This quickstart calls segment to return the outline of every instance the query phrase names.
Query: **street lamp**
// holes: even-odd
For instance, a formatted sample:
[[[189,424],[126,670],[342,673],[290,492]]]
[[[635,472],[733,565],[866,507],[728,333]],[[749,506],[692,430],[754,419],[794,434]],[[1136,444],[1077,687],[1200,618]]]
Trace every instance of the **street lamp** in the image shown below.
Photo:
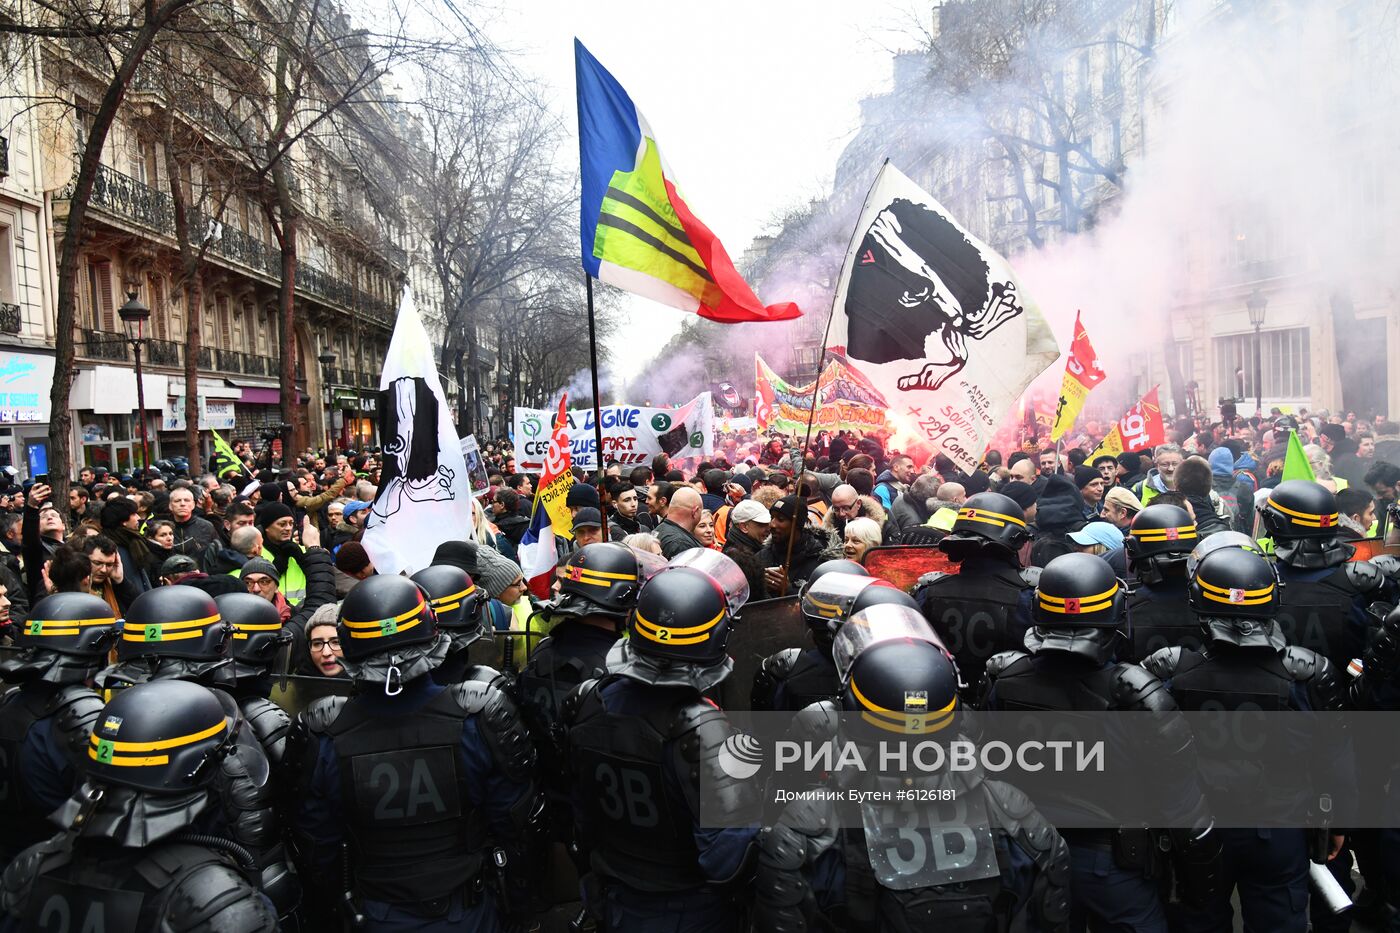
[[[127,301],[118,309],[129,343],[133,347],[137,385],[139,426],[142,451],[142,474],[149,468],[149,457],[142,371],[142,348],[147,339],[144,335],[144,322],[149,319],[151,312],[149,308],[138,300],[136,291],[129,291]]]
[[[1246,303],[1250,324],[1254,327],[1255,337],[1254,347],[1255,351],[1256,415],[1262,420],[1262,344],[1261,329],[1264,322],[1267,305],[1267,300],[1257,287],[1251,293],[1247,299]]]
[[[324,352],[318,356],[318,361],[321,365],[327,405],[326,412],[326,425],[327,453],[328,457],[333,451],[334,445],[331,421],[334,402],[331,386],[331,370],[337,359],[336,353]]]

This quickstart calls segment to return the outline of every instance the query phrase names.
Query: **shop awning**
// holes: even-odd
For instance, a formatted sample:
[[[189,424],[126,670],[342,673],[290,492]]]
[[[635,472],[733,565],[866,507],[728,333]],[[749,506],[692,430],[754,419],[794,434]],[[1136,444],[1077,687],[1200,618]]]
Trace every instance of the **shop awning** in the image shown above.
[[[71,392],[69,406],[71,410],[87,410],[99,414],[129,414],[137,409],[138,397],[135,370],[108,366],[96,366],[79,370]],[[144,402],[147,411],[163,411],[169,392],[171,378],[164,374],[143,374]]]

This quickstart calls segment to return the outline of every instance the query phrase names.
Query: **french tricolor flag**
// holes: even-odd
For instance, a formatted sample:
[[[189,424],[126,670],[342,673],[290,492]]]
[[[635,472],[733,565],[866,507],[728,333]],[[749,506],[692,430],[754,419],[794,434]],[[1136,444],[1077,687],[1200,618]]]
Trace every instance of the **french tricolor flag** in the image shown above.
[[[523,536],[518,549],[518,555],[523,574],[532,593],[542,599],[549,597],[557,564],[556,535],[572,540],[572,519],[566,503],[569,487],[574,483],[569,439],[567,433],[567,393],[561,399],[545,460],[544,468],[532,507],[530,527]]]

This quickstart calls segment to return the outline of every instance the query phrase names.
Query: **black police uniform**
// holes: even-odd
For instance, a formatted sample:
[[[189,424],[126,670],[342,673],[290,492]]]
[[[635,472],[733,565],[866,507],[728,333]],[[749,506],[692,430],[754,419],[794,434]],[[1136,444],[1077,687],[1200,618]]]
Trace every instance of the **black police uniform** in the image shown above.
[[[1162,754],[1153,756],[1154,779],[1177,789],[1177,799],[1161,803],[1174,814],[1173,825],[1189,825],[1194,829],[1172,834],[1174,846],[1195,870],[1180,876],[1195,882],[1203,875],[1218,877],[1219,839],[1210,835],[1210,811],[1199,784],[1190,727],[1177,712],[1177,705],[1158,679],[1135,665],[1111,661],[1120,640],[1122,591],[1107,563],[1093,554],[1068,554],[1055,558],[1043,570],[1036,596],[1035,625],[1027,636],[1028,652],[1009,652],[995,656],[987,663],[981,706],[993,710],[1140,711],[1157,714],[1134,725],[1152,734],[1135,739],[1158,748]],[[1120,930],[1167,933],[1167,916],[1158,892],[1165,867],[1157,857],[1156,837],[1147,829],[1070,829],[1076,815],[1085,816],[1084,804],[1072,789],[1061,799],[1040,801],[1046,816],[1060,827],[1071,851],[1075,926],[1106,924]],[[1175,780],[1160,773],[1167,767],[1175,768]],[[1186,895],[1198,900],[1202,892],[1191,889]]]
[[[1283,585],[1276,619],[1288,643],[1310,649],[1326,657],[1336,671],[1345,671],[1351,660],[1360,658],[1378,620],[1366,611],[1372,603],[1385,598],[1394,603],[1394,590],[1379,568],[1366,561],[1350,561],[1355,549],[1337,539],[1338,513],[1335,496],[1320,484],[1303,480],[1285,481],[1274,489],[1263,512],[1263,523],[1273,541],[1275,558]]]
[[[1065,930],[1069,915],[1069,855],[1064,842],[1023,793],[974,769],[907,776],[844,771],[836,783],[841,789],[896,794],[912,790],[955,795],[962,820],[955,825],[928,804],[904,805],[897,818],[886,812],[892,803],[863,803],[865,829],[844,829],[829,849],[818,831],[823,822],[809,817],[789,822],[786,816],[762,835],[755,887],[759,928],[783,931],[808,929],[811,916],[823,915],[821,925],[880,933],[984,933],[1005,929]],[[874,644],[860,649],[843,675],[843,691],[837,708],[865,714],[890,732],[931,732],[930,739],[948,735],[963,739],[958,724],[958,677],[950,658],[918,615],[909,613],[928,633]],[[883,734],[842,722],[843,738],[872,747]],[[919,725],[910,724],[901,710],[910,694],[926,699]],[[965,840],[959,851],[951,852],[934,835],[951,831]]]
[[[664,570],[643,586],[629,625],[630,638],[613,654],[606,677],[583,684],[565,705],[577,840],[586,848],[593,875],[586,888],[587,905],[604,930],[626,933],[723,933],[740,928],[741,902],[747,891],[749,854],[757,828],[700,829],[698,795],[703,770],[711,798],[743,824],[746,813],[757,818],[759,801],[756,787],[728,776],[718,765],[719,748],[733,732],[724,713],[702,696],[733,669],[724,649],[732,619],[728,597],[715,580],[691,566]]]
[[[1128,634],[1116,656],[1120,661],[1138,662],[1161,648],[1172,647],[1201,648],[1201,631],[1190,612],[1187,592],[1186,565],[1188,556],[1200,539],[1193,519],[1183,508],[1171,505],[1149,505],[1135,516],[1125,543],[1125,550],[1134,579],[1126,603]]]
[[[21,652],[0,661],[0,677],[17,686],[0,696],[0,820],[7,829],[0,836],[0,861],[7,861],[22,849],[52,835],[53,828],[46,818],[75,790],[93,724],[103,705],[102,698],[86,685],[103,664],[116,634],[116,621],[105,601],[87,594],[65,593],[47,597],[34,606],[27,621],[16,628],[15,641]]]
[[[919,579],[913,594],[934,629],[953,654],[968,697],[976,689],[988,659],[998,652],[1019,649],[1030,623],[1031,596],[1041,573],[1037,568],[1020,568],[1018,553],[1028,537],[1024,514],[1014,500],[996,493],[979,493],[966,500],[949,534],[938,544],[959,566],[957,574],[931,573]]]
[[[228,754],[219,760],[212,790],[222,819],[222,831],[253,855],[261,874],[261,886],[282,917],[289,917],[301,900],[301,886],[289,860],[278,803],[283,789],[279,787],[275,765],[282,757],[288,732],[285,713],[263,698],[235,702],[238,680],[234,651],[234,625],[221,616],[218,603],[204,591],[176,584],[150,590],[137,597],[127,611],[117,649],[117,661],[98,675],[98,683],[107,688],[122,689],[145,683],[176,680],[197,683],[249,710],[250,718],[239,716]],[[245,679],[245,685],[267,680],[259,673]],[[262,635],[269,630],[249,630],[248,634]],[[268,647],[261,637],[256,644]]]
[[[1143,662],[1145,668],[1163,680],[1184,711],[1219,710],[1334,710],[1345,704],[1344,692],[1326,658],[1308,649],[1287,645],[1272,615],[1278,603],[1276,577],[1268,562],[1255,552],[1226,547],[1202,557],[1191,580],[1191,603],[1209,642],[1200,652],[1177,648],[1162,649]],[[1186,933],[1230,929],[1232,914],[1230,894],[1236,887],[1248,929],[1301,933],[1307,929],[1309,839],[1304,829],[1221,829],[1224,875],[1219,891],[1202,906],[1183,905],[1177,926]],[[1201,745],[1198,749],[1206,790],[1218,813],[1230,813],[1244,795],[1252,805],[1272,807],[1283,819],[1325,796],[1350,801],[1355,793],[1352,744],[1346,733],[1339,730],[1306,747],[1268,749],[1247,763],[1238,755]]]
[[[498,689],[480,680],[442,686],[429,675],[448,653],[448,639],[438,633],[431,608],[417,585],[401,577],[373,576],[357,584],[343,602],[338,627],[345,653],[343,663],[361,689],[354,697],[316,700],[299,719],[295,743],[302,766],[294,828],[309,882],[328,903],[344,903],[360,930],[494,931],[502,928],[502,918],[520,911],[521,838],[535,801],[533,750],[512,702]]]
[[[280,654],[290,651],[295,639],[282,625],[276,607],[270,602],[254,594],[245,592],[218,595],[214,600],[221,617],[232,626],[233,664],[235,683],[232,691],[239,704],[242,714],[275,770],[283,764],[287,739],[292,726],[291,718],[284,709],[270,700],[274,671]],[[282,666],[288,666],[285,657]]]
[[[279,929],[273,907],[257,888],[258,871],[247,851],[214,833],[213,760],[230,748],[238,716],[236,705],[195,684],[168,681],[139,686],[120,692],[102,712],[89,746],[88,777],[78,792],[55,814],[63,832],[26,850],[6,869],[0,888],[1,928],[25,931],[98,930],[114,933],[165,930],[181,933],[263,933]],[[159,742],[161,755],[150,755],[149,744]]]

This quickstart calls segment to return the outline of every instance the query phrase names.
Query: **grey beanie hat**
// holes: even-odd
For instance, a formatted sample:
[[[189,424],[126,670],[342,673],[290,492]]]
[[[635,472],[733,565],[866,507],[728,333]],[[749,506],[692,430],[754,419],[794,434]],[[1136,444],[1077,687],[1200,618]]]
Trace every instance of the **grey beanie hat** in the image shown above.
[[[306,636],[309,640],[313,628],[325,625],[334,627],[338,624],[341,601],[324,604],[316,609],[307,620],[304,630]]]
[[[514,562],[488,547],[479,547],[477,551],[477,572],[474,576],[475,581],[480,584],[491,598],[497,598],[502,591],[519,579],[522,573],[521,568]]]
[[[272,562],[261,558],[254,558],[246,561],[242,566],[240,573],[240,578],[252,574],[263,574],[275,580],[280,580],[280,575]]]

